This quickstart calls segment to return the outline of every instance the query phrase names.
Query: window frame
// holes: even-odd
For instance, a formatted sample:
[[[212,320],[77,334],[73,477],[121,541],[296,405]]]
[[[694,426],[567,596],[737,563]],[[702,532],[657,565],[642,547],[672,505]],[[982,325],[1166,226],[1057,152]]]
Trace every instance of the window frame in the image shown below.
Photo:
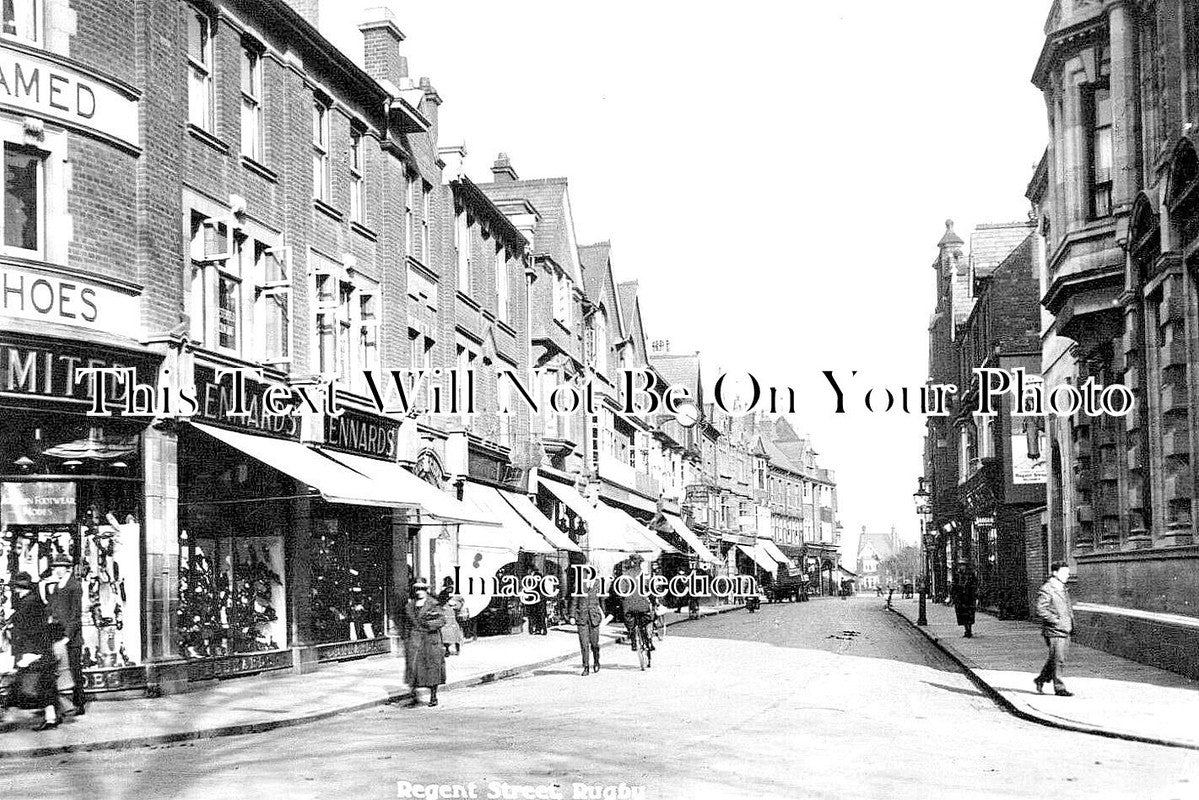
[[[7,140],[3,144],[4,163],[6,175],[3,198],[3,206],[0,210],[0,253],[29,259],[42,260],[46,259],[48,195],[47,181],[48,177],[47,160],[50,154],[42,148]],[[7,244],[8,231],[7,220],[8,193],[7,178],[7,160],[9,150],[34,157],[36,164],[36,178],[37,182],[34,213],[36,228],[36,244],[34,248],[28,248],[18,245]]]
[[[256,242],[262,249],[260,254],[256,254],[254,312],[255,358],[264,365],[279,366],[292,363],[292,336],[294,332],[292,281],[292,250],[290,246],[273,247],[261,242]],[[286,333],[279,338],[284,351],[277,355],[268,352],[268,335],[269,303],[282,295],[287,299],[284,314],[286,321]],[[273,280],[269,274],[269,263],[273,257],[281,266],[282,277]]]
[[[1112,201],[1114,158],[1113,123],[1114,111],[1110,89],[1110,82],[1106,77],[1083,88],[1083,108],[1086,139],[1085,143],[1087,186],[1087,214],[1090,219],[1100,219],[1110,217],[1112,213]],[[1106,176],[1101,175],[1098,165],[1102,145],[1101,138],[1106,132],[1106,150],[1108,164]],[[1106,93],[1107,121],[1101,125],[1099,118],[1100,103],[1099,94]]]
[[[43,0],[13,0],[14,12],[12,33],[7,30],[7,21],[0,18],[0,38],[17,41],[36,46],[40,48],[44,46],[44,7]],[[31,13],[32,19],[27,21],[27,26],[32,29],[32,36],[25,36],[18,32],[19,19],[20,15],[15,12],[18,7],[26,9]]]
[[[497,244],[494,262],[495,275],[494,279],[496,298],[496,319],[506,323],[510,321],[511,312],[510,305],[510,283],[508,274],[509,262],[507,249],[501,244]]]
[[[242,130],[241,143],[242,155],[260,163],[264,160],[265,138],[263,95],[263,60],[261,51],[251,42],[242,41],[240,86],[241,100],[241,120]],[[246,129],[248,120],[253,121],[253,136],[248,140],[251,147],[247,151],[247,138]],[[249,87],[245,86],[247,70],[249,75]]]
[[[192,15],[189,20],[195,19],[199,24],[200,42],[200,59],[195,58],[192,51],[192,25],[188,24],[187,55],[189,73],[188,112],[188,123],[209,133],[215,133],[214,56],[213,52],[214,32],[213,19],[197,6],[188,4],[188,13]],[[197,120],[195,116],[197,109],[193,107],[192,84],[202,86],[203,104],[201,119]]]
[[[318,97],[313,99],[311,143],[313,162],[313,199],[328,203],[330,190],[329,147],[331,106]]]
[[[421,179],[421,204],[420,239],[421,243],[420,258],[423,264],[427,266],[432,266],[430,225],[432,212],[432,196],[433,188],[431,184]]]
[[[415,223],[414,216],[415,190],[416,182],[419,177],[411,168],[406,166],[404,170],[405,177],[404,200],[405,255],[412,258],[416,259]]]
[[[364,170],[363,131],[353,127],[350,132],[349,148],[350,201],[349,214],[351,222],[365,225],[365,189]]]

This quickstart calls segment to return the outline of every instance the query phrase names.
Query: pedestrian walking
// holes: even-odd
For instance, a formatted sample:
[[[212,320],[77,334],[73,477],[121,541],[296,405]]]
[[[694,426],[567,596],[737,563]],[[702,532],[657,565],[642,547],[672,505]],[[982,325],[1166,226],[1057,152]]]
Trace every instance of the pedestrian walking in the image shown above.
[[[600,594],[600,583],[593,569],[588,569],[587,574],[572,601],[569,615],[571,624],[576,624],[583,667],[582,675],[587,676],[600,670],[599,631],[604,619],[603,600]]]
[[[953,603],[957,620],[957,624],[965,628],[964,638],[973,638],[972,628],[975,622],[975,610],[977,602],[977,578],[971,566],[959,566],[959,572],[953,587]]]
[[[82,609],[82,588],[71,560],[64,555],[54,559],[51,565],[51,579],[44,583],[47,605],[57,641],[65,641],[66,665],[69,669],[74,715],[79,716],[85,715],[85,703],[84,680],[82,668],[82,651],[83,643],[81,619]]]
[[[18,697],[17,705],[27,709],[43,711],[44,719],[35,729],[40,731],[57,727],[60,723],[57,695],[57,671],[48,612],[29,573],[19,571],[10,583],[14,597],[11,623],[12,651],[17,672],[15,686]]]
[[[547,635],[546,616],[546,597],[538,590],[534,596],[522,596],[522,603],[525,607],[525,611],[528,621],[528,634],[533,635]],[[534,567],[528,574],[534,578],[539,586],[543,575]]]
[[[1066,688],[1062,679],[1067,657],[1070,638],[1073,630],[1073,617],[1067,582],[1071,571],[1067,563],[1055,562],[1051,567],[1051,576],[1039,589],[1035,607],[1036,613],[1042,624],[1042,635],[1048,648],[1048,657],[1034,683],[1038,693],[1042,692],[1044,684],[1051,682],[1056,696],[1074,696]]]
[[[437,598],[445,617],[445,624],[442,629],[442,638],[446,656],[460,654],[464,638],[463,630],[460,624],[460,620],[465,608],[465,598],[457,593],[452,576],[446,576],[443,581],[442,589]]]
[[[401,635],[405,642],[406,670],[406,681],[414,691],[409,706],[418,706],[417,688],[430,688],[429,707],[438,705],[437,688],[446,682],[445,655],[441,632],[446,620],[443,610],[434,597],[430,596],[428,581],[418,578],[413,585],[414,597],[407,602],[401,622]]]

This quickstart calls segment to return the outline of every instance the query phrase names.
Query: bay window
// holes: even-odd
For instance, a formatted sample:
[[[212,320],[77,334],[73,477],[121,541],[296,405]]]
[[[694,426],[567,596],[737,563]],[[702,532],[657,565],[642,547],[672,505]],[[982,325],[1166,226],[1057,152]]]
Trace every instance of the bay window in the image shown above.
[[[1113,149],[1112,132],[1112,107],[1110,91],[1106,83],[1090,87],[1085,94],[1085,111],[1087,120],[1089,161],[1088,174],[1090,191],[1089,212],[1092,218],[1108,217],[1111,213]]]
[[[257,261],[258,279],[254,306],[255,339],[258,344],[258,357],[264,363],[276,365],[290,361],[291,315],[291,251],[290,247],[266,248],[260,245]]]
[[[563,271],[556,271],[553,289],[553,310],[554,318],[568,328],[571,326],[571,283]]]
[[[315,266],[313,287],[316,366],[321,376],[338,379],[353,391],[361,391],[366,387],[363,371],[379,369],[378,295],[374,285],[358,286],[350,279],[341,265],[313,254]]]

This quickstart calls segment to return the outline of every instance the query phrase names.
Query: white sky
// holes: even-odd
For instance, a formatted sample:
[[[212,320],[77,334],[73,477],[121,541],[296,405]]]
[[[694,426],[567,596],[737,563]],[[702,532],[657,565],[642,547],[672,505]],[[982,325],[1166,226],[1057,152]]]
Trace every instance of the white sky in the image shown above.
[[[324,0],[321,30],[359,62],[363,51],[357,26],[369,6],[390,5],[403,32],[411,76],[429,76],[441,95],[441,144],[466,142],[468,174],[485,181],[496,152],[506,151],[522,178],[568,176],[580,243],[611,238],[616,280],[638,279],[648,336],[669,338],[675,351],[701,350],[709,380],[720,371],[750,370],[766,385],[795,386],[801,404],[794,426],[811,434],[825,466],[837,472],[846,565],[853,569],[857,530],[897,528],[901,537],[915,542],[919,528],[912,498],[921,469],[923,419],[917,415],[870,414],[861,409],[837,416],[822,370],[857,371],[861,386],[920,386],[927,374],[927,321],[933,305],[933,261],[947,216],[965,240],[975,223],[1024,219],[1029,208],[1023,192],[1047,140],[1043,100],[1030,81],[1050,0],[856,0],[831,3],[745,1],[734,5],[670,0],[581,4],[547,0],[400,2]]]

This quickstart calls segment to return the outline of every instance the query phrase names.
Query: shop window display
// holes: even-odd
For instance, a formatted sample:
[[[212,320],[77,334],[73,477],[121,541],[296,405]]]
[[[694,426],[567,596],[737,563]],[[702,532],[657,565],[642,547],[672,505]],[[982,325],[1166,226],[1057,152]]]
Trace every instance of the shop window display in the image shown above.
[[[180,534],[181,546],[179,629],[181,650],[186,657],[197,658],[283,649],[286,645],[285,589],[281,569],[284,543],[282,535],[209,538],[193,538],[185,530]]]
[[[346,513],[344,518],[314,520],[312,564],[311,610],[314,641],[320,644],[365,639],[373,639],[384,635],[386,560],[379,557],[380,552],[385,552],[369,518],[370,512]]]
[[[135,665],[141,660],[140,558],[142,491],[138,429],[114,421],[101,427],[82,417],[6,411],[0,424],[0,579],[5,585],[0,597],[0,670],[12,659],[10,634],[5,623],[13,610],[7,584],[15,573],[25,571],[39,579],[47,575],[53,559],[67,556],[74,564],[82,586],[83,666],[92,673]],[[105,686],[103,679],[89,680],[89,686]]]
[[[293,515],[291,502],[296,492],[289,479],[210,440],[198,437],[181,439],[180,468],[179,603],[176,628],[180,655],[195,659],[280,650],[288,647],[285,530]]]

